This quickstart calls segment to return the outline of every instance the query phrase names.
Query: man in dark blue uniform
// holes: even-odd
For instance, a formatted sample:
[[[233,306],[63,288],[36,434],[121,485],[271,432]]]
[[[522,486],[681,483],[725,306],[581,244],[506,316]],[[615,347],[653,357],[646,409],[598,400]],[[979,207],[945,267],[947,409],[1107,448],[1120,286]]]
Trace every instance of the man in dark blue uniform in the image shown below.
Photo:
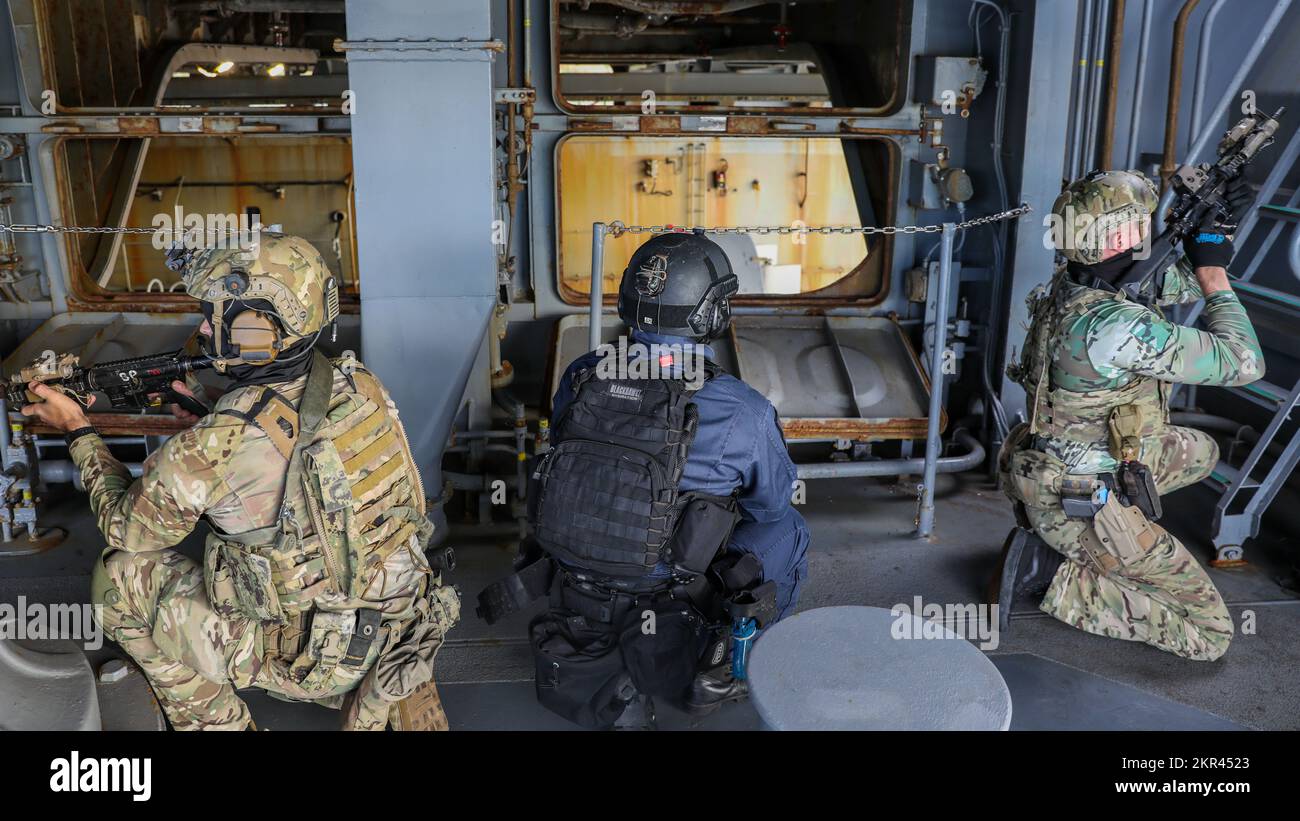
[[[720,337],[730,324],[729,297],[737,291],[737,281],[724,251],[701,233],[672,233],[653,237],[636,251],[620,281],[618,313],[630,329],[632,344],[589,352],[571,363],[560,380],[553,401],[553,423],[558,433],[564,412],[575,398],[575,377],[622,358],[621,366],[632,370],[647,364],[658,367],[660,376],[683,378],[697,388],[691,395],[697,415],[695,432],[676,487],[679,493],[734,498],[739,516],[723,547],[730,554],[750,554],[761,566],[761,582],[774,582],[777,619],[792,613],[808,566],[809,531],[803,518],[791,505],[797,470],[789,457],[775,408],[765,397],[740,380],[715,368],[709,341]],[[732,678],[728,664],[704,658],[701,671],[695,676],[685,707],[701,713],[723,702],[743,698],[747,693],[745,682]],[[646,574],[649,579],[670,577],[675,571],[668,561],[661,560]],[[710,378],[704,379],[704,362]]]
[[[810,534],[802,515],[790,504],[797,471],[789,456],[774,406],[760,393],[730,374],[720,373],[707,381],[693,396],[699,413],[698,429],[678,487],[681,492],[698,491],[723,497],[735,492],[742,514],[727,545],[730,551],[753,554],[762,564],[764,580],[777,582],[777,607],[780,618],[793,612],[801,582],[807,576]],[[634,347],[629,356],[652,355],[665,348],[692,357],[714,358],[710,344],[687,337],[640,330],[621,313],[623,320],[633,327],[630,339],[644,347]],[[574,374],[599,363],[600,351],[586,353],[568,366],[554,394],[552,418],[557,420],[574,395],[571,383]],[[671,569],[661,563],[653,573],[667,576]],[[675,373],[682,373],[681,363],[675,364]]]

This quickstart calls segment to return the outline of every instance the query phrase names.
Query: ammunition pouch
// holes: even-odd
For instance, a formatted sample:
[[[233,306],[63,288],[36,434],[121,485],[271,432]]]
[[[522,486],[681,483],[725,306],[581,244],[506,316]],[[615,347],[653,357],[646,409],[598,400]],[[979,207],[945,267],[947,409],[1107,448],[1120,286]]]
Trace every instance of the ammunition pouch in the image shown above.
[[[693,492],[681,496],[681,509],[676,530],[667,550],[667,559],[679,573],[693,575],[705,572],[718,553],[728,542],[732,532],[740,517],[736,496],[715,496]]]
[[[250,533],[252,545],[210,531],[206,540],[204,581],[208,599],[215,612],[224,617],[243,617],[265,625],[283,625],[287,619],[275,586],[271,561],[262,553],[271,547],[260,538],[279,528],[265,528]]]

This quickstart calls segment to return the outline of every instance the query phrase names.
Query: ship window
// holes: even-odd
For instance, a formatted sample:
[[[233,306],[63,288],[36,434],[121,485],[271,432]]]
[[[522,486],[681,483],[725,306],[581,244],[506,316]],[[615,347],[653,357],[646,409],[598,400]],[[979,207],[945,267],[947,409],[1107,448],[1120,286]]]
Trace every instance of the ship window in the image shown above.
[[[561,296],[572,303],[581,302],[590,291],[592,223],[617,221],[639,226],[796,227],[877,225],[876,213],[889,213],[892,151],[885,140],[802,137],[673,137],[581,135],[567,138],[559,146],[559,271]],[[882,299],[882,264],[889,246],[882,235],[748,232],[709,235],[724,248],[740,280],[740,299],[801,297],[844,300]],[[604,294],[613,295],[628,259],[649,234],[626,234],[606,237],[603,264]]]
[[[162,137],[125,139],[65,138],[55,156],[64,223],[87,226],[126,226],[160,229],[152,234],[64,234],[75,293],[84,298],[179,291],[179,276],[163,265],[172,229],[200,226],[208,237],[236,236],[238,230],[259,220],[264,228],[279,224],[286,233],[302,236],[314,244],[341,282],[344,295],[357,293],[350,140],[337,136],[267,137]]]
[[[554,0],[551,17],[557,98],[569,111],[661,113],[707,110],[746,111],[849,111],[877,114],[896,108],[907,62],[899,50],[904,29],[900,0],[813,0],[809,2],[746,2],[677,4],[655,0]]]

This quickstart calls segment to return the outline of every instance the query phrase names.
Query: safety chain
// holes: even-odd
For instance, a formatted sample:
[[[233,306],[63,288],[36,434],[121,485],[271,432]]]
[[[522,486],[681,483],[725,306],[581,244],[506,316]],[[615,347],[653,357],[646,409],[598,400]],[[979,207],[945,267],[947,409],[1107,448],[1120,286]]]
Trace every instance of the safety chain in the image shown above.
[[[942,224],[920,226],[722,226],[697,228],[668,225],[629,226],[618,220],[606,224],[611,235],[653,233],[651,234],[702,232],[708,234],[819,234],[823,235],[939,233],[942,229]],[[140,234],[175,233],[170,228],[61,226],[45,224],[0,224],[0,232],[25,233],[126,234]],[[1006,211],[965,221],[955,225],[956,229],[963,230],[998,221],[1019,217],[1033,211],[1027,203]],[[247,233],[247,229],[205,230],[204,234],[234,234]],[[191,235],[196,231],[184,230],[184,234]]]
[[[900,234],[937,233],[942,231],[942,224],[922,226],[752,226],[685,227],[669,225],[629,226],[620,221],[615,220],[606,225],[611,236],[618,237],[624,234],[638,234],[689,233],[698,231],[707,234],[779,234],[783,235],[796,234],[846,235],[853,234]],[[969,220],[956,224],[956,229],[963,230],[998,221],[1019,217],[1032,211],[1028,204],[1022,204],[1006,211]]]
[[[0,224],[0,232],[25,233],[66,233],[89,234],[138,234],[143,235],[163,233],[168,234],[177,234],[173,229],[163,228],[124,227],[117,228],[111,227],[62,226],[43,224],[18,224],[10,225]],[[193,229],[183,229],[180,234],[189,237],[197,233],[229,235],[233,234],[250,233],[252,229],[199,230]]]

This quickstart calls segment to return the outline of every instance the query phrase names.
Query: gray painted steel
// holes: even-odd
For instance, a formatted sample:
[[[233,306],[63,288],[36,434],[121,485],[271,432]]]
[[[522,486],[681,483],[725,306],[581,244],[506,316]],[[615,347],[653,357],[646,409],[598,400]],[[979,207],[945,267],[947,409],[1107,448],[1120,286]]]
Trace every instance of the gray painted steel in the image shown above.
[[[473,370],[479,376],[471,393],[478,408],[488,407],[485,368],[473,369],[486,350],[484,337],[495,301],[496,263],[492,237],[495,203],[491,61],[488,51],[418,51],[380,48],[374,51],[349,52],[349,75],[356,106],[352,119],[363,334],[362,359],[385,383],[399,409],[429,496],[441,494],[440,457]],[[412,3],[405,0],[375,0],[347,5],[348,36],[353,40],[488,40],[490,33],[490,5],[479,0],[446,0],[436,3]]]
[[[934,301],[933,341],[929,371],[931,384],[928,413],[924,468],[918,524],[918,535],[926,539],[933,533],[935,512],[934,503],[934,488],[941,445],[940,430],[944,406],[944,390],[946,381],[944,364],[947,354],[947,324],[952,268],[952,258],[955,229],[953,223],[945,223],[943,227],[937,279],[930,282]]]
[[[1061,189],[1062,154],[1069,118],[1072,62],[1060,59],[1063,44],[1074,43],[1077,24],[1075,8],[1069,3],[1038,3],[1034,5],[1032,21],[1032,45],[1027,70],[1023,63],[1018,73],[1029,78],[1025,101],[1026,118],[1023,128],[1023,151],[1012,174],[1020,179],[1018,200],[1033,206],[1034,214],[1018,222],[1007,256],[1011,275],[1005,280],[1007,316],[1003,355],[1008,362],[1019,351],[1029,319],[1025,299],[1032,289],[1049,278],[1054,268],[1055,252],[1043,242],[1042,221]],[[1002,402],[1010,419],[1025,409],[1024,391],[1004,375],[1000,381]]]
[[[1008,730],[1012,714],[1011,693],[994,664],[973,644],[958,637],[951,629],[908,612],[895,616],[891,610],[878,607],[835,606],[808,610],[783,620],[765,631],[755,644],[749,670],[751,701],[766,726],[781,730]]]

